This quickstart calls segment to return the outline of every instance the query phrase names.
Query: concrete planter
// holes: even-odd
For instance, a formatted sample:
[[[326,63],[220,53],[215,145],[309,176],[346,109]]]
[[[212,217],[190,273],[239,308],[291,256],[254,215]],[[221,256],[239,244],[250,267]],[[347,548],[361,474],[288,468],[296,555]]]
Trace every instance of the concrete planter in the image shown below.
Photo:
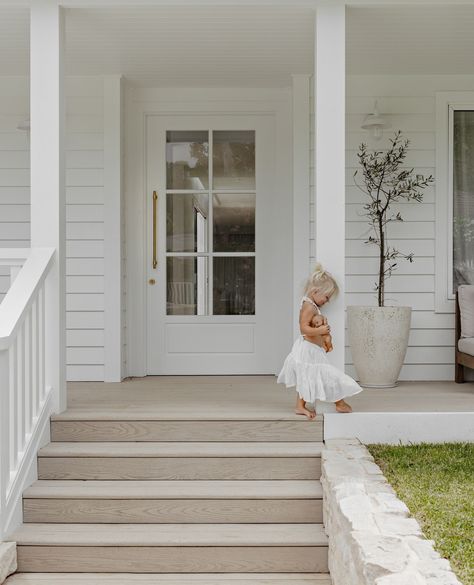
[[[347,309],[349,338],[353,361],[360,385],[367,387],[395,387],[405,357],[408,341],[411,319],[411,307],[387,307],[349,306]]]

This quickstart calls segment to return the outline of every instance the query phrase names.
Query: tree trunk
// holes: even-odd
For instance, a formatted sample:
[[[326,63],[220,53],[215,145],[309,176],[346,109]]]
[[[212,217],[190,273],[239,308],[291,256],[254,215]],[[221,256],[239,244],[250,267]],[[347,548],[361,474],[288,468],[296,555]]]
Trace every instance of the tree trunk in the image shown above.
[[[385,244],[383,227],[381,214],[379,217],[379,233],[380,245],[379,268],[378,296],[378,303],[379,307],[384,307],[384,295],[385,273]]]

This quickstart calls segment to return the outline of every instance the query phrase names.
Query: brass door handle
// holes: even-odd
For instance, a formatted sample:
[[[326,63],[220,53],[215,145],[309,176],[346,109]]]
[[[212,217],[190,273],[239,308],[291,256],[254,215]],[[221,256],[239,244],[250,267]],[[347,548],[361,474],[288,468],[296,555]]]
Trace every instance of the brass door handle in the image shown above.
[[[157,201],[158,197],[156,191],[153,191],[153,261],[152,263],[153,269],[156,269],[158,264],[157,259]]]

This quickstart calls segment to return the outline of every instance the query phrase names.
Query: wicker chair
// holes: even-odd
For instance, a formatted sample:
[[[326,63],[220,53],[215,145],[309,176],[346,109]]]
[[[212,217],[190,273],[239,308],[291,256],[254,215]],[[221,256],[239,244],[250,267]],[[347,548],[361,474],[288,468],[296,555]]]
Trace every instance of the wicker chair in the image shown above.
[[[461,285],[456,293],[455,308],[455,383],[464,383],[464,367],[474,369],[474,285]]]

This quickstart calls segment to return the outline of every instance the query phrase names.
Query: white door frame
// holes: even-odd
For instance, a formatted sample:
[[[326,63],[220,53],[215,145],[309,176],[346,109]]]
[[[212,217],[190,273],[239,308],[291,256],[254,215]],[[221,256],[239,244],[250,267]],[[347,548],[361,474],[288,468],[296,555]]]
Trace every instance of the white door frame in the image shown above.
[[[178,115],[221,114],[232,115],[265,114],[274,116],[277,136],[275,185],[289,196],[287,212],[291,224],[293,203],[292,194],[292,141],[291,88],[275,89],[254,89],[216,88],[202,89],[164,88],[160,89],[128,88],[126,93],[125,114],[125,152],[126,278],[127,346],[126,350],[127,374],[133,376],[146,376],[146,294],[147,290],[146,243],[146,187],[145,168],[146,116],[163,114]],[[277,283],[289,305],[288,312],[277,316],[280,322],[280,334],[275,343],[275,349],[282,360],[289,348],[293,335],[292,317],[293,297],[293,281],[291,270],[288,276]],[[293,246],[293,230],[289,229],[287,238],[275,238],[275,252],[285,265],[292,266]]]

